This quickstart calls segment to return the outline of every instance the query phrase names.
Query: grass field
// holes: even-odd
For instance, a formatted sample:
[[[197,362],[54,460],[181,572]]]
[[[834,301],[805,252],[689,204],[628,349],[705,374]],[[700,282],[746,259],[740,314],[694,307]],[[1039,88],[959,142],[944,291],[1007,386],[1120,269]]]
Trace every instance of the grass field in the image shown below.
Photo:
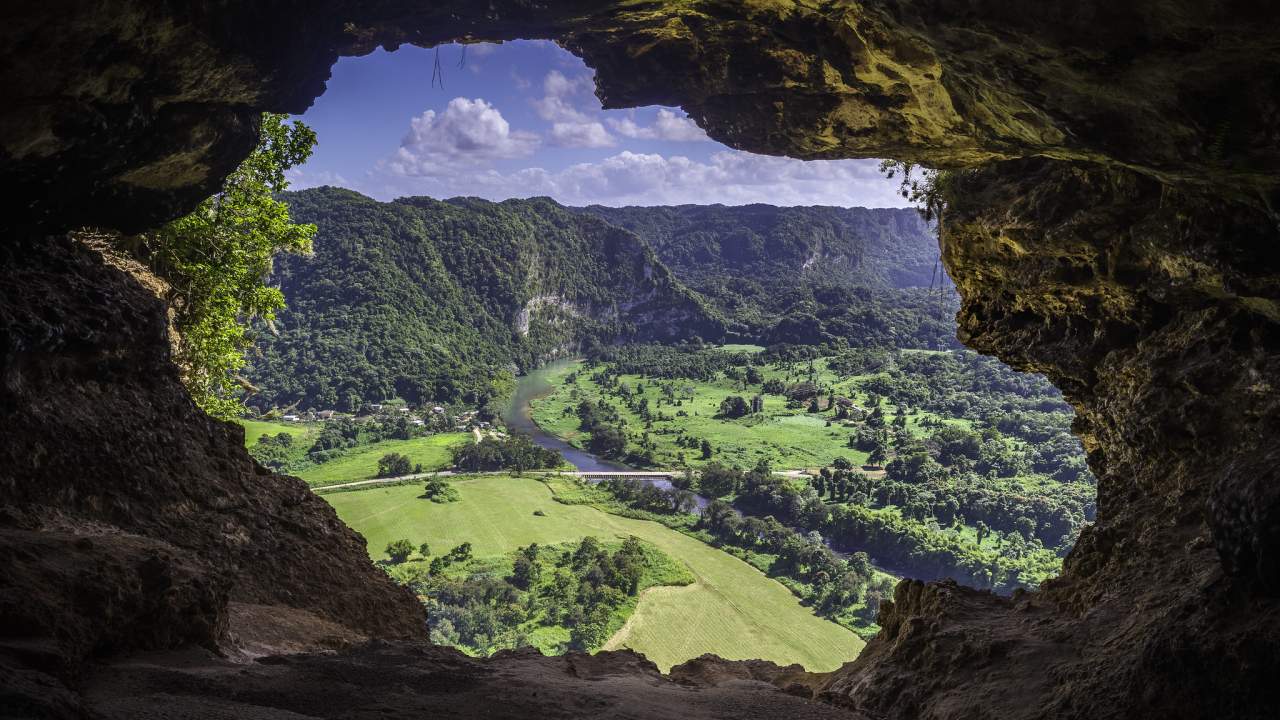
[[[742,388],[724,377],[711,383],[677,379],[676,386],[693,388],[692,399],[684,399],[679,407],[658,404],[660,394],[658,381],[625,374],[619,378],[648,400],[651,408],[671,417],[681,410],[688,415],[667,421],[655,420],[650,435],[657,448],[654,454],[655,465],[664,467],[678,465],[681,455],[689,465],[702,464],[699,450],[679,447],[675,442],[679,429],[691,436],[709,441],[713,448],[712,460],[748,468],[764,457],[776,469],[813,468],[831,464],[836,457],[844,457],[856,464],[866,463],[867,453],[846,446],[855,424],[834,420],[832,412],[812,414],[802,409],[788,408],[784,396],[763,395],[764,413],[731,420],[715,417],[725,396],[738,395],[749,399],[759,387]],[[578,427],[579,419],[572,411],[583,399],[598,399],[601,391],[584,372],[571,385],[566,385],[566,376],[584,366],[579,362],[555,366],[547,371],[546,380],[559,389],[533,403],[533,418],[542,429],[580,447],[587,439]],[[815,361],[817,383],[866,406],[866,394],[856,389],[856,382],[870,376],[839,377],[826,368],[825,360]],[[908,417],[908,427],[917,434],[925,434],[920,425],[927,417],[967,427],[970,422],[917,411]],[[634,433],[644,426],[638,415],[612,397],[607,400],[616,406]],[[789,379],[787,373],[771,367],[762,367],[763,378]],[[883,403],[886,414],[897,409],[890,403]]]
[[[245,447],[253,446],[263,434],[276,435],[282,432],[288,433],[297,441],[309,436],[315,433],[314,426],[306,424],[294,423],[286,423],[241,419],[234,420],[245,429]]]
[[[731,659],[763,658],[782,664],[799,663],[812,671],[828,671],[855,657],[864,643],[847,629],[813,615],[787,589],[741,560],[657,523],[620,517],[590,507],[555,503],[547,486],[531,478],[484,476],[453,481],[462,498],[457,503],[437,504],[422,499],[418,484],[325,495],[345,522],[366,536],[372,557],[379,559],[389,541],[407,537],[415,544],[428,541],[433,548],[446,548],[469,541],[476,556],[501,555],[528,543],[550,544],[574,541],[591,534],[605,540],[635,535],[685,563],[696,578],[695,584],[679,588],[654,588],[643,595],[631,620],[609,641],[608,648],[628,647],[643,653],[664,669],[707,652]]]
[[[317,487],[350,481],[372,478],[376,475],[378,460],[385,454],[394,452],[407,455],[414,464],[422,464],[424,472],[447,468],[452,462],[451,448],[471,440],[470,433],[446,433],[407,440],[389,440],[355,448],[348,454],[325,463],[308,467],[294,473],[312,485]]]

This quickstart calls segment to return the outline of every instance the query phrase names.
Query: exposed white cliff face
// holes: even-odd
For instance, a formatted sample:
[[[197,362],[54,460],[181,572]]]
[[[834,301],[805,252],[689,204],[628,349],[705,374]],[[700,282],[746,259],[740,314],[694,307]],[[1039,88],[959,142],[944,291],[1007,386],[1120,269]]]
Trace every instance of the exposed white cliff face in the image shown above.
[[[575,318],[591,318],[594,314],[589,306],[575,303],[558,294],[533,296],[518,312],[515,319],[515,329],[520,336],[527,337],[533,317],[547,315],[552,319],[565,315]]]

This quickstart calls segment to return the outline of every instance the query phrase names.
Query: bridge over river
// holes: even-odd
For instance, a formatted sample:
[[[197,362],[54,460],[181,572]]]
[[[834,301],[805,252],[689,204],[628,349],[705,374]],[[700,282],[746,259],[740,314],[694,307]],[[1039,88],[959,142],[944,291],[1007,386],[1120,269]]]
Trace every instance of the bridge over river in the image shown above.
[[[681,474],[685,471],[664,471],[660,470],[650,471],[640,471],[603,469],[599,470],[561,472],[556,474],[579,477],[596,481],[614,478],[624,478],[633,477],[643,479],[663,479],[668,480]]]

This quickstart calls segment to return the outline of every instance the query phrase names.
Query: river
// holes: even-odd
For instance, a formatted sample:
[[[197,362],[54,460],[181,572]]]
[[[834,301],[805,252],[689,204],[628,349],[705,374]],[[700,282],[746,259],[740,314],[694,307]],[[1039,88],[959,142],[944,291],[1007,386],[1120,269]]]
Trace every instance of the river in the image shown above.
[[[568,359],[553,362],[519,378],[512,402],[503,418],[509,430],[529,435],[539,446],[558,452],[572,465],[580,471],[593,472],[613,470],[623,471],[635,469],[623,464],[604,460],[584,450],[575,447],[561,439],[542,430],[532,418],[532,402],[550,394],[556,389],[547,378],[551,375],[557,373],[576,361]],[[664,490],[670,490],[673,486],[668,480],[657,478],[642,478],[645,482]],[[696,505],[699,511],[709,505],[709,499],[695,494]]]
[[[556,389],[547,378],[574,363],[572,358],[553,362],[517,379],[517,386],[512,402],[504,416],[504,420],[509,430],[529,435],[539,446],[558,452],[572,465],[580,471],[595,472],[614,470],[623,471],[633,469],[625,465],[601,459],[542,430],[532,418],[532,402],[550,394]],[[847,559],[852,551],[835,547],[830,540],[824,538],[824,543],[838,558]],[[665,490],[672,487],[669,481],[655,478],[645,478],[646,482]],[[700,495],[695,495],[698,511],[704,509],[709,503],[708,499]],[[901,571],[891,571],[880,564],[876,566],[883,571],[902,576]],[[734,507],[733,512],[742,518],[743,514]],[[792,527],[796,532],[805,533],[804,529]]]
[[[532,419],[532,402],[550,394],[556,389],[548,380],[549,375],[559,372],[575,361],[566,359],[553,362],[519,378],[512,402],[503,418],[509,430],[529,435],[539,446],[558,452],[572,465],[580,471],[591,472],[611,470],[630,470],[627,466],[600,459],[590,453],[575,447],[561,439],[543,431]]]

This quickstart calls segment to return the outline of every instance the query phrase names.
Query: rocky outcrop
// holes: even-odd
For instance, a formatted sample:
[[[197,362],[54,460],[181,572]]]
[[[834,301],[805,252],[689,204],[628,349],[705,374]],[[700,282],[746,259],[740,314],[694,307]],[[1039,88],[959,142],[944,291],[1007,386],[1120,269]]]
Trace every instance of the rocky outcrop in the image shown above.
[[[1246,196],[1274,186],[1280,66],[1270,30],[1280,21],[1280,8],[1268,3],[1185,0],[1086,0],[1027,11],[1020,3],[961,0],[837,0],[814,4],[790,0],[649,2],[493,0],[487,3],[347,0],[266,4],[244,0],[161,4],[113,0],[71,10],[55,2],[0,10],[0,157],[4,158],[0,181],[11,188],[0,213],[6,226],[52,229],[93,225],[135,230],[172,216],[206,196],[254,145],[259,111],[302,112],[321,91],[335,58],[410,43],[426,46],[453,40],[557,39],[596,68],[599,94],[607,107],[657,104],[682,106],[715,138],[747,150],[809,158],[891,157],[953,167],[1031,155],[1122,164],[1165,179],[1228,186]]]
[[[1279,654],[1280,500],[1275,444],[1280,426],[1276,181],[1280,147],[1280,56],[1274,38],[1280,7],[1268,3],[1185,0],[1084,1],[1051,5],[969,0],[607,2],[498,0],[486,3],[334,0],[306,3],[111,1],[70,12],[62,3],[15,4],[0,11],[0,167],[6,252],[0,296],[3,540],[11,546],[3,590],[8,685],[59,710],[78,701],[38,668],[130,646],[208,645],[224,634],[226,599],[311,612],[373,636],[412,636],[418,621],[411,604],[360,561],[359,541],[296,482],[258,473],[230,430],[197,414],[164,357],[163,316],[138,288],[48,233],[81,225],[144,228],[194,205],[250,150],[259,111],[300,111],[319,93],[333,59],[398,43],[556,38],[592,64],[606,106],[658,103],[684,106],[712,136],[744,149],[803,157],[887,156],[953,168],[944,223],[943,257],[963,296],[962,339],[970,346],[1049,375],[1079,410],[1078,427],[1100,486],[1097,525],[1083,534],[1060,579],[1038,593],[1004,600],[949,584],[903,584],[882,617],[883,631],[856,662],[820,682],[820,697],[872,717],[1275,717]],[[413,674],[410,658],[374,648],[263,665],[249,708],[318,714]],[[591,716],[610,685],[574,674],[519,673],[511,667],[547,667],[518,655],[456,673],[434,664],[415,678],[424,688],[467,690],[478,676],[520,677],[530,708]],[[639,695],[607,695],[634,718],[664,716],[665,682],[623,662],[616,671]],[[730,683],[687,692],[681,703],[749,717],[753,705]],[[118,669],[114,687],[141,688],[122,714],[157,701],[150,670]],[[231,713],[227,676],[193,683],[218,712]],[[321,702],[298,699],[318,675],[355,678]],[[24,597],[39,597],[47,610],[18,612]],[[461,692],[455,703],[486,702],[489,694]],[[108,713],[114,696],[90,695]]]
[[[1099,480],[1098,518],[1067,558],[1063,574],[1038,593],[1004,600],[949,584],[902,583],[881,618],[883,633],[824,689],[825,696],[879,717],[952,717],[986,713],[1004,717],[1210,717],[1269,717],[1280,705],[1280,691],[1257,675],[1280,667],[1280,608],[1275,561],[1280,506],[1274,445],[1280,426],[1280,257],[1274,252],[1280,233],[1269,214],[1196,189],[1172,188],[1128,171],[1038,160],[1013,162],[959,174],[950,183],[943,256],[962,293],[961,340],[1021,368],[1046,373],[1077,408],[1076,424]]]
[[[377,643],[341,654],[277,657],[247,666],[228,663],[198,651],[140,656],[101,667],[83,692],[81,702],[99,717],[122,720],[154,716],[155,709],[163,705],[168,716],[194,720],[229,718],[344,718],[374,716],[393,720],[432,717],[526,720],[532,718],[650,718],[702,720],[714,718],[822,720],[861,720],[842,709],[778,691],[773,685],[745,677],[706,683],[676,682],[659,674],[654,664],[629,651],[547,658],[532,650],[502,653],[489,660],[470,658],[453,649],[402,643]]]
[[[346,642],[370,637],[426,638],[423,607],[370,564],[362,540],[299,480],[270,474],[245,455],[241,428],[206,417],[189,398],[170,359],[164,305],[151,291],[89,249],[65,238],[46,238],[3,247],[4,282],[0,284],[0,428],[0,653],[35,659],[38,666],[64,679],[76,676],[88,656],[192,644],[233,653],[238,644],[255,644],[255,625],[237,620],[230,603],[278,606],[342,627]]]

